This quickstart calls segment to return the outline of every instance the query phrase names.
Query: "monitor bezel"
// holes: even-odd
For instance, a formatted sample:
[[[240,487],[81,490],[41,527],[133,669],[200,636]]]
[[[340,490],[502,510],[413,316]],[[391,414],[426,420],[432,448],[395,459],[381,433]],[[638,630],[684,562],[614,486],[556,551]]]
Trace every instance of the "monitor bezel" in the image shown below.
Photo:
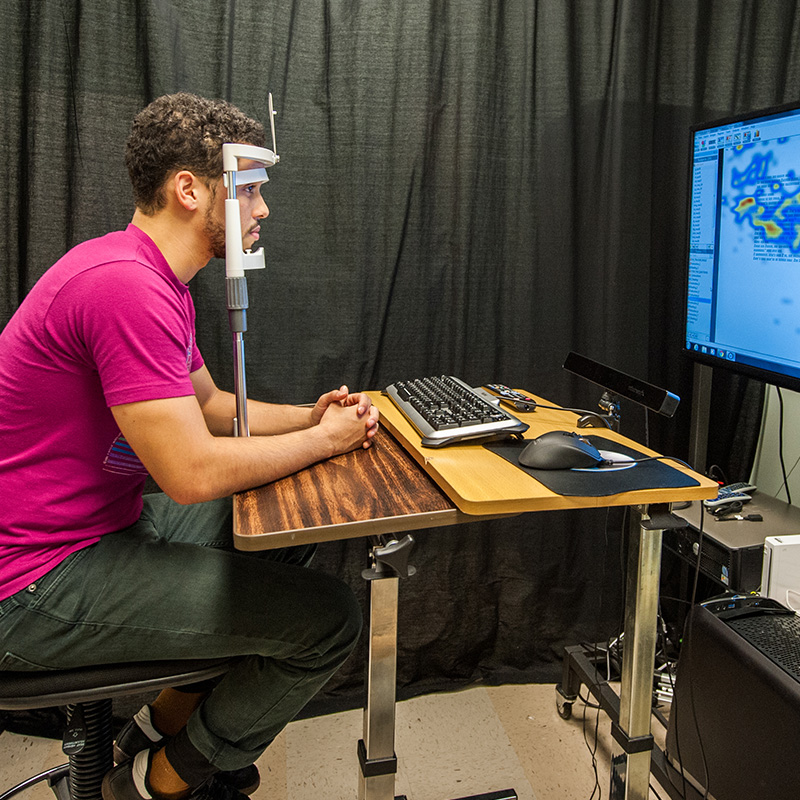
[[[741,122],[743,125],[754,119],[765,119],[795,111],[800,115],[800,100],[794,102],[773,106],[693,124],[689,129],[688,140],[689,151],[688,164],[688,179],[686,191],[685,237],[684,258],[683,291],[682,353],[694,362],[712,367],[717,367],[729,372],[755,379],[765,383],[794,391],[800,392],[800,378],[766,368],[734,361],[724,360],[687,347],[688,323],[692,201],[692,186],[695,156],[694,141],[698,132]]]

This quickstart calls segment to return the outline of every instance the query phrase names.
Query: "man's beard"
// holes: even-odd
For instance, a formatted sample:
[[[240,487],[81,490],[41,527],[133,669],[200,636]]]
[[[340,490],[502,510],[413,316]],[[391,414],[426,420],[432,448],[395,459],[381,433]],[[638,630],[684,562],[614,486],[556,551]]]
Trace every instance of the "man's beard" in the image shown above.
[[[204,227],[204,231],[208,237],[214,257],[224,259],[226,254],[225,224],[221,223],[215,218],[214,211],[215,204],[211,202],[208,207],[205,214]]]
[[[214,203],[211,202],[205,213],[204,224],[204,231],[208,237],[209,241],[214,257],[224,259],[226,256],[226,242],[225,225],[217,220],[214,214]],[[258,226],[258,222],[252,225],[248,234]],[[244,236],[241,244],[244,246]]]

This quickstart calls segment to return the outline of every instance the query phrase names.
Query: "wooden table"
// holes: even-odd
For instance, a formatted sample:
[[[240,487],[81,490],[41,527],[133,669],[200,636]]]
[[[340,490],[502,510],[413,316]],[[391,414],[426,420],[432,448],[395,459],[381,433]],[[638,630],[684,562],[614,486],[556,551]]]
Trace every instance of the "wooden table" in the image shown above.
[[[673,465],[697,481],[696,486],[639,490],[605,497],[566,497],[552,492],[536,480],[477,444],[467,443],[439,449],[421,448],[420,437],[388,398],[371,391],[372,402],[380,409],[382,430],[370,449],[339,456],[269,485],[240,494],[234,499],[234,534],[236,546],[244,551],[363,536],[393,535],[419,529],[536,511],[631,505],[635,512],[628,552],[625,620],[626,648],[621,679],[619,723],[615,727],[610,796],[613,800],[647,800],[649,794],[651,697],[655,649],[662,531],[670,525],[669,503],[715,497],[718,484],[679,465]],[[395,545],[386,541],[373,546],[374,573],[370,579],[370,657],[368,667],[368,697],[364,723],[364,739],[359,744],[362,774],[359,789],[359,800],[394,800],[394,696],[398,576],[380,565],[380,548]],[[517,415],[531,426],[524,437],[533,438],[550,430],[576,430],[576,415],[566,410],[541,410]],[[601,435],[652,456],[657,453],[604,428]]]
[[[235,499],[234,536],[237,549],[250,551],[332,540],[400,532],[453,524],[475,519],[461,511],[429,478],[391,435],[381,431],[370,448],[338,456],[271,484],[237,495]]]

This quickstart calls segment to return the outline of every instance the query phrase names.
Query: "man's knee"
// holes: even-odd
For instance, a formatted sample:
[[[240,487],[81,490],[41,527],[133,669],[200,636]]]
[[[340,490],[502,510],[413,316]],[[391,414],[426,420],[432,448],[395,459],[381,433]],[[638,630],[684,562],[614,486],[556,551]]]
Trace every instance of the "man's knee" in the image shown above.
[[[316,627],[319,637],[317,641],[322,650],[329,652],[335,651],[340,652],[344,660],[357,643],[362,629],[363,619],[361,606],[349,585],[335,577],[318,573],[320,580],[319,591],[306,609],[309,616],[309,624]]]
[[[351,587],[341,580],[337,580],[338,590],[336,594],[337,607],[340,618],[340,641],[348,643],[350,649],[355,646],[361,632],[363,621],[362,609]]]

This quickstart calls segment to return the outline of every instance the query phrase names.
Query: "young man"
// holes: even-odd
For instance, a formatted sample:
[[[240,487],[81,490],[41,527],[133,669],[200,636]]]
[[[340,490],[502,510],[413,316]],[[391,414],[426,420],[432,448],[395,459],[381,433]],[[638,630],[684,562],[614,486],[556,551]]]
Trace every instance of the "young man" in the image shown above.
[[[216,685],[167,690],[137,714],[120,735],[115,752],[120,764],[105,777],[105,800],[137,800],[253,790],[259,781],[252,762],[347,658],[360,633],[361,612],[349,588],[335,578],[305,568],[310,552],[298,548],[255,556],[234,552],[231,543],[231,493],[272,481],[330,456],[369,445],[378,428],[378,415],[365,394],[350,394],[346,387],[323,394],[311,409],[248,402],[251,437],[232,437],[236,398],[217,388],[196,346],[193,304],[186,284],[214,256],[224,257],[225,242],[221,144],[229,140],[263,147],[263,127],[229,104],[182,93],[157,99],[136,116],[125,154],[137,206],[129,228],[74,247],[40,279],[0,336],[0,669],[16,670],[62,669],[90,664],[200,657],[243,656]],[[269,212],[257,183],[238,189],[244,248],[252,247]],[[165,493],[141,496],[148,472]]]

